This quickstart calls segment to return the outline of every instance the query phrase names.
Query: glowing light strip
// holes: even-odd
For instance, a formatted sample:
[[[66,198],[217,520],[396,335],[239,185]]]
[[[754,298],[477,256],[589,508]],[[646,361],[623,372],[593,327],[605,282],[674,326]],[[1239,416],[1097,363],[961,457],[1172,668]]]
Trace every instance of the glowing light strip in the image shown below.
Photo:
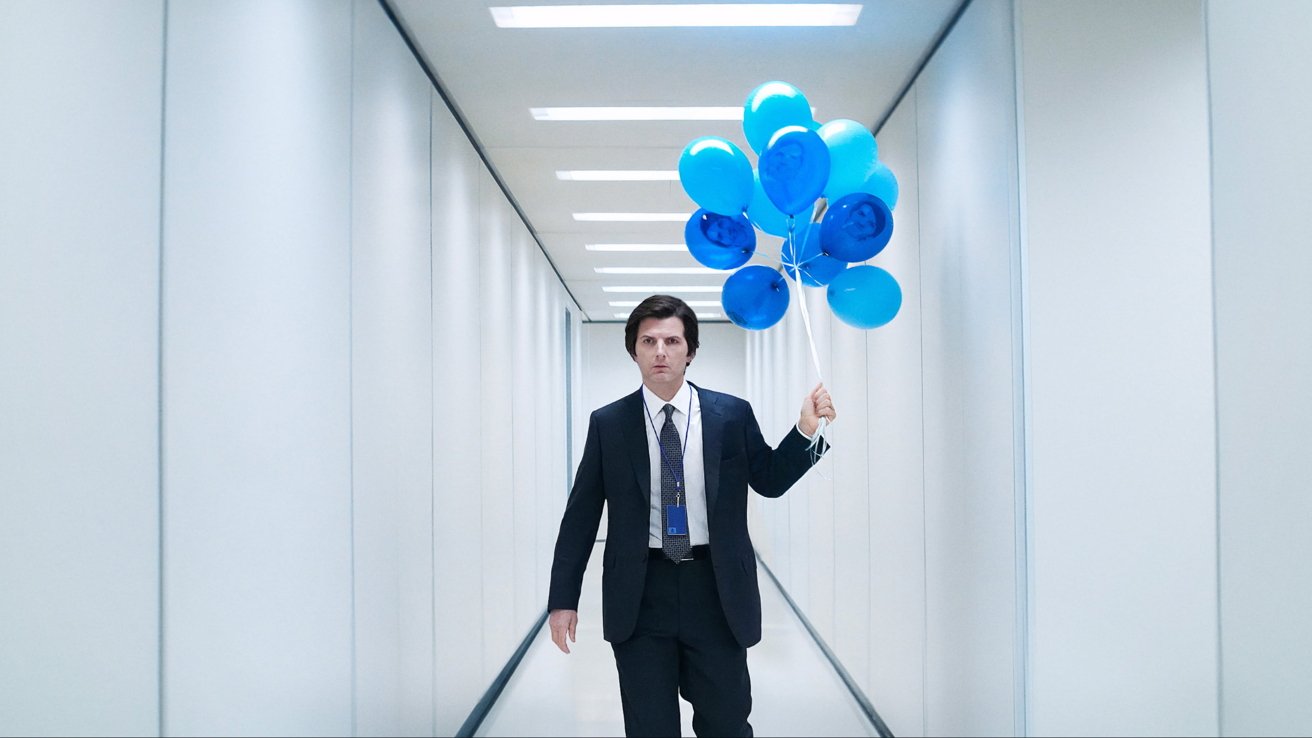
[[[857,22],[863,6],[850,3],[760,3],[726,4],[707,3],[656,5],[649,4],[615,5],[503,6],[489,8],[496,25],[501,28],[588,28],[770,26],[816,27],[851,26]]]
[[[705,267],[595,267],[594,272],[601,274],[649,275],[708,275],[723,271]]]
[[[606,252],[678,252],[686,250],[686,245],[682,244],[586,244],[585,249],[589,251]]]
[[[689,300],[684,302],[689,306],[694,308],[701,307],[719,307],[722,302],[714,300]],[[624,307],[633,308],[639,305],[641,301],[633,300],[629,301],[622,300],[618,301],[610,301],[608,304],[612,307]]]
[[[573,218],[577,221],[600,222],[686,222],[691,214],[682,212],[676,213],[659,213],[647,212],[643,213],[621,212],[588,212],[584,213],[574,213]]]
[[[529,108],[533,118],[540,121],[729,121],[742,120],[744,111],[743,106],[731,106],[709,107],[704,106],[686,107],[553,107]]]
[[[706,285],[690,286],[671,286],[663,285],[661,286],[602,286],[603,292],[614,293],[635,293],[666,294],[682,292],[687,293],[717,293],[722,291],[722,286],[710,286]]]
[[[679,176],[677,170],[557,170],[556,175],[559,180],[568,181],[679,181]]]

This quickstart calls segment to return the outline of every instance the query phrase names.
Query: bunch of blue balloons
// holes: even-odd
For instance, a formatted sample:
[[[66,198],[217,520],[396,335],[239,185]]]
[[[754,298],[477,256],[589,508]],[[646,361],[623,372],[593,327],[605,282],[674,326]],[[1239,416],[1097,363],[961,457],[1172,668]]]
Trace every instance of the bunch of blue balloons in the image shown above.
[[[707,136],[694,139],[681,153],[678,169],[683,188],[699,207],[686,224],[685,241],[693,257],[710,268],[734,271],[723,286],[722,305],[729,320],[746,329],[761,330],[776,324],[785,315],[790,301],[786,276],[809,286],[827,286],[827,302],[839,320],[858,328],[871,329],[889,323],[901,307],[902,295],[897,281],[883,268],[860,264],[881,252],[891,238],[898,187],[894,175],[878,158],[874,135],[856,120],[838,119],[818,125],[804,95],[791,84],[772,80],[757,87],[746,99],[743,122],[747,142],[759,158],[757,169],[740,148],[723,137]],[[782,238],[779,269],[761,265],[744,266],[756,252],[756,230]],[[827,204],[820,221],[812,223],[817,200],[823,196]]]

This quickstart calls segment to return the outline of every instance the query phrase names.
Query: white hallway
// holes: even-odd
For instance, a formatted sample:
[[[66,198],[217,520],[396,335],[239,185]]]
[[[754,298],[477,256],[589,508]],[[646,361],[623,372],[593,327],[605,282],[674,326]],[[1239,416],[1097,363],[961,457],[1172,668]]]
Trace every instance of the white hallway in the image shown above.
[[[373,0],[118,0],[0,1],[0,735],[455,735],[542,616],[551,548],[589,410],[637,386],[612,322],[588,320],[382,6]],[[1304,122],[1312,117],[1312,5],[1304,2],[972,0],[878,132],[880,156],[900,178],[895,238],[878,262],[903,284],[904,310],[890,326],[866,334],[829,319],[822,290],[807,295],[826,381],[840,409],[832,457],[785,498],[751,509],[757,552],[895,735],[1286,735],[1312,731],[1312,643],[1308,440],[1312,438],[1312,263],[1303,222],[1312,158]],[[773,600],[767,644],[753,653],[760,734],[866,734],[862,716],[780,599]],[[711,323],[691,379],[748,397],[767,436],[782,436],[815,379],[797,309],[779,327],[757,334]],[[482,728],[489,735],[522,732],[560,671],[612,679],[606,645],[590,636],[584,651],[565,661],[535,644]],[[611,733],[617,716],[601,682],[585,681],[552,709],[561,731]]]

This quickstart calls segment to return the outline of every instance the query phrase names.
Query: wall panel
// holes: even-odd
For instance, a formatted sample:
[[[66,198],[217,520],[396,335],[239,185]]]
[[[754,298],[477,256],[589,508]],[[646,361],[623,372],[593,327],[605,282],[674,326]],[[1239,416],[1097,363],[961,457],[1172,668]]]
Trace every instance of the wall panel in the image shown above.
[[[920,266],[919,183],[917,149],[917,95],[910,94],[887,121],[878,138],[880,159],[895,173],[901,191],[894,212],[894,233],[886,249],[871,262],[892,273],[903,291],[903,305],[893,322],[866,334],[865,342],[869,435],[869,476],[866,488],[870,507],[867,536],[870,553],[870,677],[867,693],[895,735],[924,735],[925,617],[925,465],[922,405],[922,296]]]
[[[352,440],[356,731],[358,735],[427,735],[432,733],[434,668],[433,425],[430,186],[431,85],[377,3],[355,3],[352,152]]]
[[[1201,9],[1197,3],[1163,2],[1126,5],[1114,14],[1075,1],[1021,4],[1028,288],[1033,540],[1033,730],[1038,733],[1212,734],[1216,733],[1216,518],[1206,82]]]
[[[158,730],[159,590],[158,342],[160,163],[163,3],[144,1],[111,4],[66,1],[0,3],[0,269],[0,634],[0,733],[9,735],[152,734]]]
[[[350,731],[352,707],[350,333],[350,238],[351,12],[350,2],[212,3],[170,2],[168,18],[163,297],[164,639],[164,730],[171,734],[342,734]]]
[[[436,726],[438,735],[454,734],[486,687],[482,664],[484,632],[482,488],[481,442],[485,417],[469,400],[483,395],[481,338],[480,193],[481,161],[441,99],[433,95],[432,187],[433,381],[434,450],[434,595],[438,623],[460,623],[459,638],[444,628],[435,636],[436,690]]]
[[[509,658],[528,624],[521,625],[515,618],[515,536],[518,530],[515,518],[515,474],[514,453],[515,341],[516,337],[514,291],[519,282],[514,274],[516,228],[521,225],[490,174],[483,170],[480,175],[479,200],[480,308],[484,328],[481,337],[483,387],[479,408],[482,416],[480,453],[482,509],[483,603],[484,644],[482,684],[488,684]]]
[[[512,500],[514,508],[513,527],[506,529],[510,539],[503,542],[513,550],[514,598],[507,603],[513,610],[514,630],[518,638],[546,604],[536,594],[536,571],[538,562],[534,557],[536,546],[536,396],[543,373],[538,364],[545,356],[541,342],[543,337],[537,330],[536,307],[534,295],[538,273],[536,258],[541,254],[528,234],[522,231],[514,233],[510,240],[510,270],[507,274],[510,320],[505,326],[510,336],[508,360],[514,422],[510,429],[511,446],[504,462],[513,467],[513,488],[504,491]]]
[[[1312,166],[1312,150],[1304,125],[1312,114],[1312,56],[1303,31],[1312,25],[1312,5],[1292,0],[1256,4],[1211,0],[1205,3],[1210,94],[1215,286],[1219,503],[1221,679],[1221,732],[1225,735],[1297,735],[1312,732],[1312,705],[1305,697],[1312,689],[1312,631],[1306,615],[1312,608],[1312,551],[1306,525],[1312,518],[1312,475],[1307,462],[1307,439],[1312,438],[1312,291],[1312,268],[1304,214],[1312,193],[1307,173]]]
[[[926,730],[928,734],[1012,734],[1015,730],[1013,675],[1017,665],[1016,618],[1015,427],[1018,422],[1014,351],[1021,338],[1012,300],[1013,260],[1019,246],[1013,225],[1017,206],[1014,80],[1011,7],[1002,3],[973,3],[919,78],[917,89],[921,302],[924,406],[926,599]]]

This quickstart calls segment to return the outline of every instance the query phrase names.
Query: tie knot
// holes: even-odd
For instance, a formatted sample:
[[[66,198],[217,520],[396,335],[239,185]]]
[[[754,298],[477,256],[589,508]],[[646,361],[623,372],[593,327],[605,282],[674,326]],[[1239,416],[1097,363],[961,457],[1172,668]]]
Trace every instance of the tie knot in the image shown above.
[[[666,422],[672,422],[672,415],[675,409],[672,404],[666,404],[662,409],[666,417]]]

